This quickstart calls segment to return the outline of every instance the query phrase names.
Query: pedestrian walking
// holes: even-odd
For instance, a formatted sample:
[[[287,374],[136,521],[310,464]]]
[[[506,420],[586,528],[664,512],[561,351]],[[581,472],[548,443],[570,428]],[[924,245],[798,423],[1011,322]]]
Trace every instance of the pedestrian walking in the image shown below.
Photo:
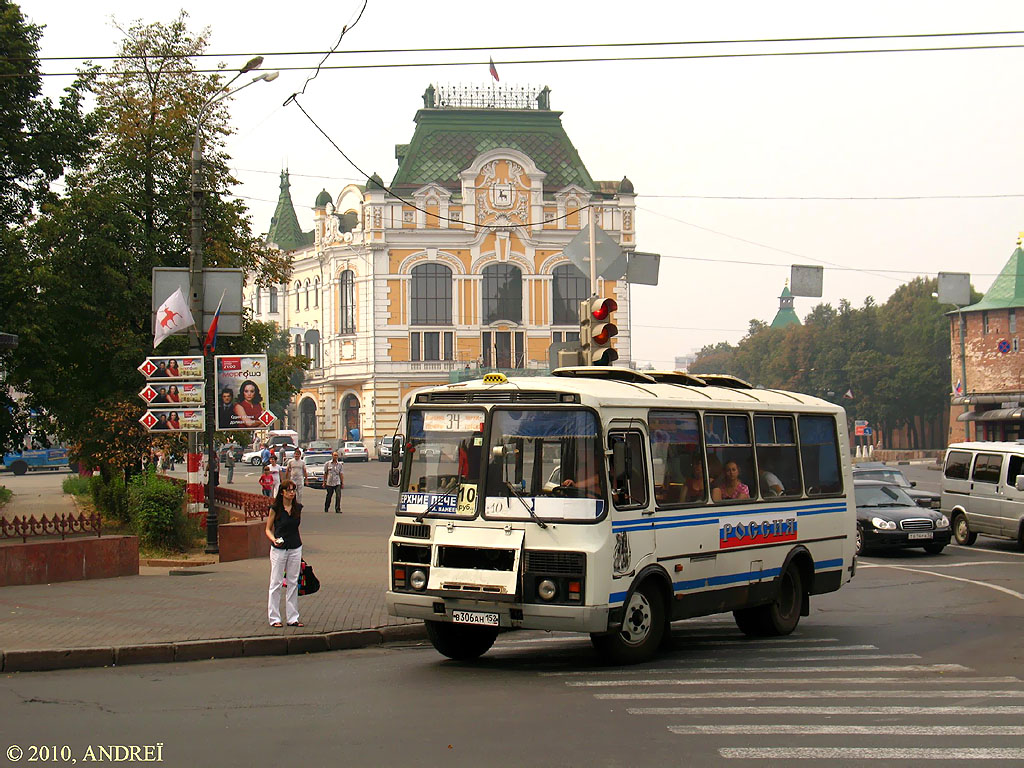
[[[259,479],[259,483],[261,487],[263,496],[270,497],[275,484],[275,480],[269,469],[269,465],[264,465],[262,469],[262,473]]]
[[[288,461],[287,468],[287,477],[296,485],[296,491],[297,499],[301,504],[302,496],[302,490],[305,484],[307,473],[306,464],[302,458],[302,453],[300,449],[296,448],[292,459]]]
[[[277,455],[271,454],[269,463],[267,468],[273,479],[273,484],[270,495],[271,497],[276,498],[279,489],[284,468],[278,462]]]
[[[334,509],[335,513],[341,513],[341,491],[343,484],[343,463],[338,460],[338,453],[334,451],[330,462],[326,463],[324,467],[324,481],[326,493],[326,497],[324,509],[325,514],[329,512],[332,496],[334,499]]]
[[[302,551],[302,545],[299,533],[302,506],[296,497],[296,484],[286,478],[272,506],[266,522],[265,533],[271,542],[270,557],[271,569],[268,602],[268,620],[271,627],[282,627],[280,607],[280,595],[283,579],[285,583],[285,599],[286,619],[288,626],[300,627],[305,626],[299,621],[298,600],[298,585]]]
[[[265,465],[269,464],[271,453],[266,442],[261,444],[261,463]]]
[[[226,481],[229,485],[233,483],[233,476],[235,464],[235,457],[233,447],[229,446],[225,452],[224,457],[224,465],[226,469],[227,478]]]

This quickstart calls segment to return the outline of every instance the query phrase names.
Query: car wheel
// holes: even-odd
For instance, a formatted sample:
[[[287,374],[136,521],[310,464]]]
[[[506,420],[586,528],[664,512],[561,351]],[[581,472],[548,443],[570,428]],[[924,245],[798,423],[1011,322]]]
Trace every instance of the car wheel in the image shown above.
[[[1022,521],[1018,530],[1017,541],[1018,547],[1022,550],[1024,550],[1024,521]]]
[[[791,564],[780,577],[778,594],[772,603],[734,611],[734,618],[739,629],[748,636],[775,636],[788,635],[796,628],[803,609],[804,594],[799,570]]]
[[[966,546],[970,546],[975,543],[978,534],[970,530],[966,515],[961,512],[955,515],[952,521],[953,532],[955,540],[959,545]]]
[[[258,456],[254,456],[254,457],[250,459],[250,464],[253,466],[260,466],[261,462],[261,458]]]
[[[17,460],[11,463],[10,470],[16,475],[24,475],[28,470],[28,464],[23,460]]]
[[[626,607],[622,626],[618,631],[591,635],[592,644],[603,657],[616,664],[634,664],[643,662],[652,658],[661,644],[667,626],[665,604],[660,591],[649,579],[632,592]]]
[[[944,549],[946,545],[945,543],[933,542],[923,546],[924,551],[929,554],[936,555],[940,554]]]
[[[425,621],[428,637],[435,648],[441,654],[457,661],[475,660],[489,650],[498,634],[497,628],[456,624],[433,621]]]
[[[855,546],[855,551],[858,556],[864,553],[864,535],[863,526],[858,522],[856,527]]]

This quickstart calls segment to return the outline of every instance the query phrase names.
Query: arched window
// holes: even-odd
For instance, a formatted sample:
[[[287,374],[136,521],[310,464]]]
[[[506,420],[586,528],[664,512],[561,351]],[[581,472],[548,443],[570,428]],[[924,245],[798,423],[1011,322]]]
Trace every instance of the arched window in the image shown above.
[[[509,264],[493,264],[483,269],[483,300],[482,323],[487,324],[502,320],[518,323],[522,322],[522,275],[518,268]]]
[[[301,300],[300,296],[301,292],[301,282],[297,281],[294,286],[295,290],[295,297],[296,301],[295,306],[296,311],[301,310]]]
[[[294,352],[295,356],[299,356],[303,354],[303,338],[301,334],[296,334],[294,337]]]
[[[305,283],[305,293],[304,291],[305,299],[305,309],[309,309],[310,305],[309,303],[310,295],[310,281],[308,278]]]
[[[342,416],[343,434],[342,436],[344,440],[361,440],[361,434],[360,403],[353,394],[347,394],[342,401]]]
[[[346,269],[339,277],[339,307],[340,319],[339,334],[351,334],[356,333],[354,282],[354,272]]]
[[[452,325],[452,271],[446,266],[439,264],[423,264],[412,269],[411,302],[411,325]]]
[[[576,266],[569,264],[557,266],[553,271],[552,291],[553,301],[553,325],[577,325],[579,321],[579,311],[580,303],[590,295],[589,280]]]
[[[271,285],[269,295],[269,312],[273,314],[278,313],[278,291],[276,287]]]
[[[300,441],[304,443],[316,440],[317,436],[317,409],[315,401],[310,398],[304,398],[300,404]]]
[[[318,277],[314,279],[314,306],[319,308],[320,283]]]

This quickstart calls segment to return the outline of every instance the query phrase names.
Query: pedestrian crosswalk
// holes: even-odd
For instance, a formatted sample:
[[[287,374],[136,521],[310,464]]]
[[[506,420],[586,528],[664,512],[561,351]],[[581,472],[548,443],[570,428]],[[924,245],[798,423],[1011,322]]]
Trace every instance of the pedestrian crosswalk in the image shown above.
[[[779,766],[794,761],[961,761],[976,760],[1024,761],[1024,681],[1015,676],[983,675],[960,663],[926,663],[915,653],[887,653],[874,644],[798,634],[782,638],[746,638],[717,618],[702,624],[688,622],[674,627],[674,651],[643,668],[569,669],[537,673],[611,708],[611,716],[624,718],[623,727],[644,724],[673,738],[686,739],[686,754],[702,753],[708,759],[756,761]],[[509,638],[495,645],[495,651],[570,647],[587,642],[579,636],[552,635],[533,638]]]

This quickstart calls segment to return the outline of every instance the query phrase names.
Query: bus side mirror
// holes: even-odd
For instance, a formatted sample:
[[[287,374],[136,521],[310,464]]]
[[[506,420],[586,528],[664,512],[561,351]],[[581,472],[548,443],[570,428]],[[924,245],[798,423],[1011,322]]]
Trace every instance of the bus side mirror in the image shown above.
[[[630,464],[626,443],[620,439],[613,443],[612,456],[612,478],[615,491],[625,490],[629,474]]]
[[[395,437],[392,443],[391,464],[388,476],[388,487],[398,487],[400,484],[401,468],[401,463],[403,452],[403,442],[401,438]]]

